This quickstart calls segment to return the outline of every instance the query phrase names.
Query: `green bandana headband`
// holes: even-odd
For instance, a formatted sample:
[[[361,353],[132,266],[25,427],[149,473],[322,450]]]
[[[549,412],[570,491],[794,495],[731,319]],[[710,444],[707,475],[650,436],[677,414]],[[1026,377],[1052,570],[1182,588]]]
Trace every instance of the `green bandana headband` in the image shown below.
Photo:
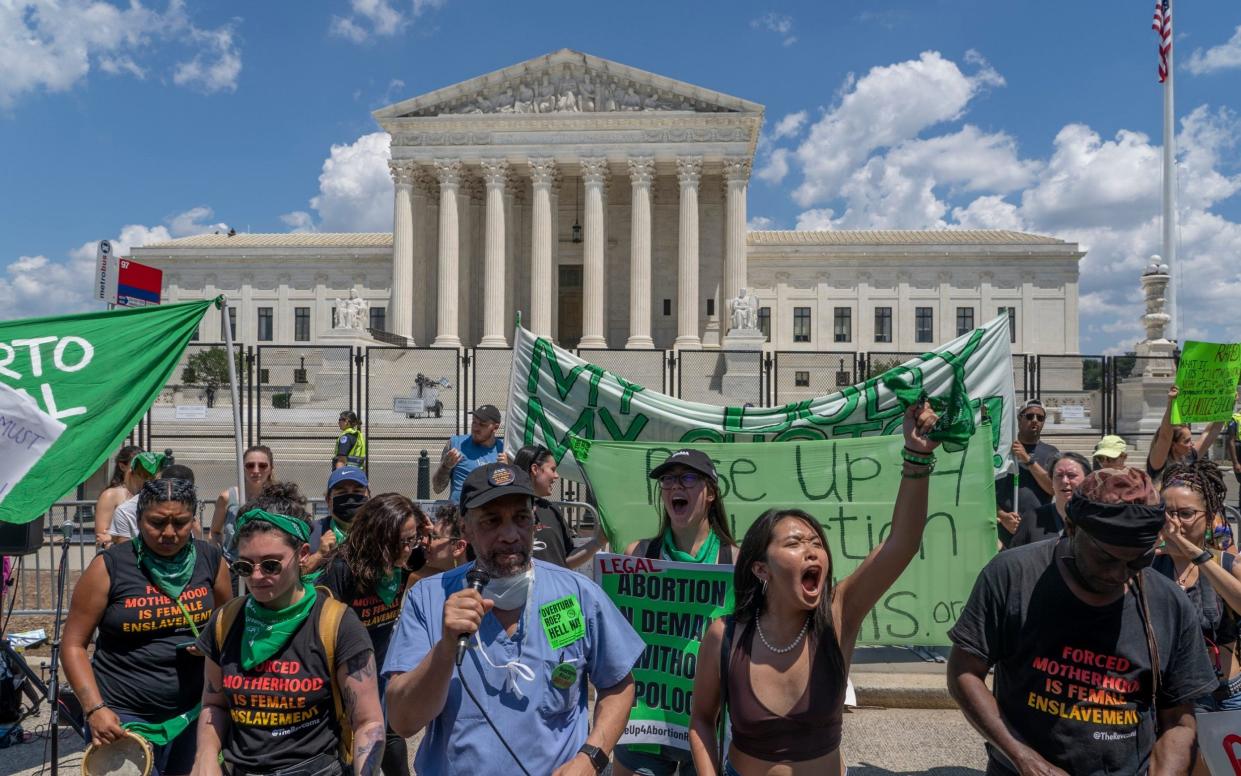
[[[269,512],[256,508],[248,511],[237,519],[235,529],[239,535],[246,524],[255,521],[264,521],[285,532],[302,543],[309,543],[311,527],[303,520]]]
[[[144,452],[136,455],[130,460],[130,469],[139,468],[143,469],[153,476],[157,475],[163,465],[165,457],[162,453]]]

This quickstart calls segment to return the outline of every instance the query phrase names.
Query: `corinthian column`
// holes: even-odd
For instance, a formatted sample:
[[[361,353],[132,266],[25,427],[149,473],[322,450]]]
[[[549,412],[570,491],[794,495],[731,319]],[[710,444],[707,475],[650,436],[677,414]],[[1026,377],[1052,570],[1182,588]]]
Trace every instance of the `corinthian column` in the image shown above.
[[[437,298],[437,335],[432,346],[459,348],[461,343],[458,333],[458,318],[459,295],[458,289],[459,251],[458,192],[461,180],[462,164],[459,160],[435,160],[435,167],[440,186],[438,269]]]
[[[727,159],[724,163],[724,176],[726,184],[726,237],[725,254],[723,319],[729,320],[728,302],[737,297],[740,289],[747,286],[747,247],[746,242],[747,226],[747,192],[751,163],[749,159]]]
[[[698,189],[702,168],[702,158],[696,157],[677,159],[680,194],[677,291],[678,301],[677,335],[673,348],[695,350],[701,349],[701,342],[698,332],[698,280],[699,254]]]
[[[551,337],[552,275],[552,253],[554,236],[552,230],[551,187],[556,168],[555,162],[547,157],[529,160],[533,191],[531,243],[530,316],[528,326],[533,333],[541,337]]]
[[[505,232],[504,193],[508,177],[508,162],[501,159],[483,159],[481,164],[486,191],[485,229],[484,320],[483,336],[479,344],[484,347],[508,347],[508,342],[505,333]]]
[[[608,164],[606,158],[581,159],[581,174],[584,186],[583,307],[582,337],[579,343],[580,348],[607,348],[607,343],[603,335],[604,317],[604,222],[603,185],[608,173]]]
[[[409,340],[413,338],[413,282],[414,262],[413,188],[414,163],[409,161],[389,161],[389,168],[395,185],[394,202],[393,261],[390,306],[391,332]]]
[[[630,334],[625,347],[629,349],[653,349],[653,341],[650,335],[651,325],[651,185],[655,172],[654,158],[636,158],[628,161],[632,192],[631,201],[631,250],[629,318]]]

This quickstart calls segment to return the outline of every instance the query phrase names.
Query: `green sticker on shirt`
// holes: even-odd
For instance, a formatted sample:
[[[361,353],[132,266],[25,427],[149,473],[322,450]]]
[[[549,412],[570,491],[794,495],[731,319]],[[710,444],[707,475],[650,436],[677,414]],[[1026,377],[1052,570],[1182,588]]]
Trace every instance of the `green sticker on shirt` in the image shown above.
[[[552,649],[561,649],[583,638],[585,634],[585,623],[580,604],[574,596],[567,596],[540,607],[540,617],[545,634]]]

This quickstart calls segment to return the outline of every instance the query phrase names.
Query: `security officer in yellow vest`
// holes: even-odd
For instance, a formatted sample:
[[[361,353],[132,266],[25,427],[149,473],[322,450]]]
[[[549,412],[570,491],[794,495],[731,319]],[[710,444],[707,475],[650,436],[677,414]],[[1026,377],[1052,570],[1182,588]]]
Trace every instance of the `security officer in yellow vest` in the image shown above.
[[[336,444],[336,454],[334,459],[333,468],[339,468],[343,466],[365,467],[366,459],[366,440],[360,428],[361,424],[357,414],[351,411],[342,411],[339,417],[338,424],[342,434],[338,438]]]

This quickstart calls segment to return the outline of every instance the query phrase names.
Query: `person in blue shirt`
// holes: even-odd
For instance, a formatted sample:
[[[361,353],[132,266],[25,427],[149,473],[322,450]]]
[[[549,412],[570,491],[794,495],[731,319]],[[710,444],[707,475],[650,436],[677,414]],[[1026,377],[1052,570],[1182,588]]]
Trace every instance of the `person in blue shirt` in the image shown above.
[[[603,771],[628,719],[636,695],[631,670],[645,648],[641,639],[599,587],[583,575],[532,558],[535,497],[528,475],[503,462],[476,467],[464,481],[460,496],[465,536],[475,550],[477,561],[419,582],[408,592],[382,671],[388,680],[386,697],[391,729],[407,738],[426,728],[414,765],[419,776],[477,776],[490,773],[520,773],[514,756],[529,775],[592,776]],[[466,588],[466,574],[476,567],[491,576],[482,593]],[[597,688],[592,726],[587,723],[587,681]],[[456,670],[459,635],[468,637],[469,646]]]
[[[510,457],[504,452],[504,439],[496,435],[503,418],[500,412],[494,405],[480,405],[472,414],[471,433],[466,435],[455,435],[450,437],[443,450],[440,463],[433,475],[432,484],[434,491],[439,492],[451,487],[448,501],[459,502],[461,489],[466,477],[477,467],[491,463],[511,463]]]

